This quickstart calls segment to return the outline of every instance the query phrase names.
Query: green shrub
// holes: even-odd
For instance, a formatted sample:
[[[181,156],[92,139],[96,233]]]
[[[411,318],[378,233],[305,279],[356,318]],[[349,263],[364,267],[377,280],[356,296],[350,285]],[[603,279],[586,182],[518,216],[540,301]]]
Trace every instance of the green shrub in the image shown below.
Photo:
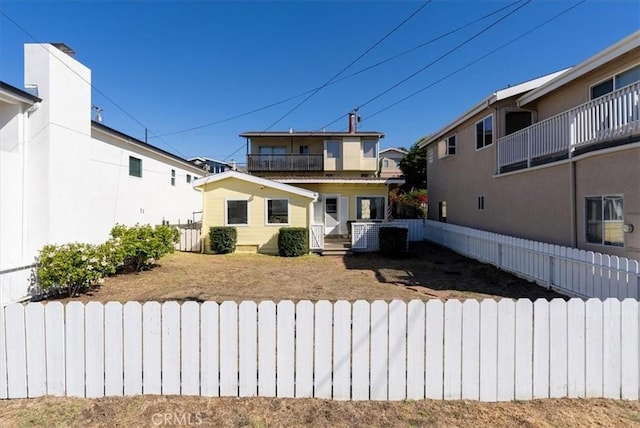
[[[237,229],[234,227],[211,227],[209,232],[210,248],[215,254],[225,254],[234,252],[237,241]]]
[[[38,287],[47,295],[66,294],[71,297],[86,291],[93,285],[100,283],[103,277],[111,272],[115,272],[115,267],[98,246],[81,243],[72,243],[58,246],[53,244],[45,245],[40,252],[37,261],[37,267]]]
[[[289,227],[280,229],[278,236],[278,248],[280,256],[289,257],[297,257],[308,253],[308,229],[300,227]]]
[[[408,235],[408,231],[406,228],[394,227],[381,227],[379,230],[379,247],[382,254],[386,256],[396,256],[401,255],[407,251]]]
[[[141,225],[137,224],[131,227],[117,224],[111,231],[111,236],[118,244],[123,256],[123,263],[122,265],[124,269],[131,269],[138,272],[147,267],[152,265],[161,257],[174,251],[175,244],[179,239],[179,231],[173,227],[165,225],[153,227],[149,225]]]

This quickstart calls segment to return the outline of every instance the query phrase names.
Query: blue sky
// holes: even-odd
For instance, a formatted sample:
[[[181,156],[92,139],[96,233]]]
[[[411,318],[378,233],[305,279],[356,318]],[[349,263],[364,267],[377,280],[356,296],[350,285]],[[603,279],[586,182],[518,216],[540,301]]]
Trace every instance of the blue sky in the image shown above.
[[[104,124],[141,139],[147,126],[151,143],[184,157],[203,156],[244,161],[245,141],[237,135],[244,131],[311,130],[345,130],[347,112],[360,105],[361,130],[376,130],[387,134],[380,147],[409,146],[421,137],[435,131],[495,90],[575,65],[640,28],[640,3],[636,0],[510,0],[433,0],[320,91],[298,106],[310,93],[260,111],[230,120],[223,120],[267,106],[322,86],[421,7],[427,1],[178,1],[1,1],[0,8],[0,80],[23,87],[23,44],[33,42],[63,42],[76,51],[76,59],[92,69],[93,86],[116,103],[117,107],[94,89],[92,102],[103,109]],[[339,80],[457,29],[454,33],[349,78]],[[574,5],[572,10],[488,56],[486,55]],[[220,121],[224,122],[191,131],[175,132]],[[414,73],[416,75],[386,93],[382,93]],[[471,23],[504,7],[501,12]],[[395,105],[398,101],[419,91],[423,91]]]

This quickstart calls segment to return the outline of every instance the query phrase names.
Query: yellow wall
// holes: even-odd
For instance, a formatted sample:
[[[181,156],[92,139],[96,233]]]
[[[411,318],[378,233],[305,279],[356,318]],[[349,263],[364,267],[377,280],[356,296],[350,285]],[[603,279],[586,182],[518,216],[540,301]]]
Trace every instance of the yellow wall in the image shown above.
[[[345,196],[349,197],[349,211],[348,220],[356,220],[356,196],[384,196],[386,201],[388,196],[388,187],[384,184],[350,184],[328,183],[322,183],[308,184],[304,183],[295,185],[318,193],[321,195],[326,194]]]
[[[259,252],[276,254],[278,250],[277,245],[277,237],[280,227],[307,227],[310,214],[311,199],[279,190],[267,187],[262,188],[257,184],[233,178],[229,178],[205,185],[203,197],[203,239],[205,247],[205,252],[210,252],[210,244],[208,235],[210,227],[219,226],[225,226],[225,220],[226,200],[241,199],[249,200],[248,207],[249,224],[245,226],[241,225],[236,227],[238,234],[237,246],[248,248],[255,247]],[[289,199],[289,224],[277,225],[266,225],[266,199],[282,199]]]

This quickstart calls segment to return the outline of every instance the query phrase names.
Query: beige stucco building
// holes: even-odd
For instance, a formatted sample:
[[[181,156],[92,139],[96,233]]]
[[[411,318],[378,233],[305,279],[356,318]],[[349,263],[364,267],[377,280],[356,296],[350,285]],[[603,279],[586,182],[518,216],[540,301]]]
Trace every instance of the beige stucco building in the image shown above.
[[[636,32],[575,67],[496,92],[428,138],[420,145],[427,150],[427,182],[431,206],[428,218],[514,236],[640,260],[640,32]]]
[[[380,150],[379,171],[379,176],[384,178],[397,177],[403,176],[399,165],[401,160],[407,153],[407,151],[401,148],[393,147]]]

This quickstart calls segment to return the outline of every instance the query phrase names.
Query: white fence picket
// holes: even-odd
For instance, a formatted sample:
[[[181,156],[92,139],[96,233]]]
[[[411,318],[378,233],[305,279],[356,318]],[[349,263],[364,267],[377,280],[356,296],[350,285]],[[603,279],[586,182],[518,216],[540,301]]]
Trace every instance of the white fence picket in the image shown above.
[[[5,308],[0,305],[0,399],[7,399],[7,379],[6,356],[6,350],[5,343],[6,345],[5,312]]]
[[[104,374],[105,370],[104,363],[104,316],[103,312],[104,308],[100,302],[89,302],[85,307],[85,340],[86,344],[85,355],[86,373],[85,377],[86,387],[86,397],[91,398],[104,397]]]
[[[258,324],[257,303],[250,301],[241,302],[238,308],[238,348],[239,396],[244,397],[252,397],[258,395],[258,380],[257,376],[258,368]],[[230,341],[229,345],[233,344]]]
[[[549,305],[546,300],[540,299],[535,301],[534,305],[533,322],[534,327],[533,336],[533,398],[549,398]]]
[[[388,306],[386,302],[380,301],[376,301],[371,304],[371,329],[370,344],[371,348],[370,361],[370,398],[373,400],[386,400],[388,396]]]
[[[201,334],[201,344],[200,342],[201,354],[200,389],[202,395],[208,397],[216,397],[220,395],[219,358],[219,307],[217,303],[211,301],[202,303],[201,310],[200,324]]]
[[[143,359],[143,307],[137,302],[126,302],[123,308],[123,346],[124,392],[125,396],[143,394],[143,374],[145,369]],[[151,352],[148,348],[146,352]]]
[[[315,307],[309,300],[299,301],[296,305],[296,348],[295,365],[296,369],[295,380],[295,397],[302,398],[314,397],[314,380],[313,376],[314,364],[313,356],[315,336],[314,331],[314,317]]]
[[[519,299],[516,303],[515,324],[515,400],[527,400],[533,398],[533,361],[532,356],[534,351],[533,346],[533,303],[527,299]]]
[[[351,352],[351,306],[349,302],[342,300],[334,303],[333,324],[333,399],[338,400],[349,400],[351,397],[351,387],[350,383],[351,371],[351,361],[350,356]]]
[[[65,351],[66,361],[66,390],[67,396],[76,397],[85,397],[85,320],[84,305],[79,302],[71,302],[66,305],[66,316],[65,325],[66,347]]]
[[[6,358],[8,393],[8,398],[28,398],[27,381],[26,350],[25,341],[26,338],[24,316],[24,307],[19,304],[12,304],[5,307],[5,332],[7,333],[6,342]]]
[[[429,300],[426,305],[425,360],[426,371],[425,378],[425,395],[427,399],[444,399],[444,387],[443,379],[444,367],[444,303],[439,300]]]
[[[424,301],[412,300],[407,304],[407,370],[406,377],[407,399],[419,400],[425,398],[425,347],[426,339],[425,334],[426,312],[426,306]]]
[[[640,392],[640,322],[638,301],[633,299],[627,298],[621,304],[621,348],[620,346],[621,360],[620,369],[623,374],[621,381],[621,398],[627,400],[638,400]]]
[[[169,301],[162,305],[161,315],[162,319],[161,325],[162,331],[161,341],[162,357],[161,362],[162,374],[161,378],[162,386],[162,393],[166,395],[176,395],[180,394],[180,370],[181,366],[180,361],[180,307],[178,303],[174,301]]]
[[[274,302],[270,301],[264,301],[259,303],[258,308],[258,395],[265,397],[276,397],[276,306]]]
[[[161,359],[162,355],[161,340],[162,336],[161,325],[161,305],[157,302],[146,302],[143,306],[143,327],[142,332],[143,354],[143,390],[144,394],[162,394],[162,388]]]
[[[315,322],[314,329],[315,333],[314,350],[314,397],[328,399],[332,397],[332,326],[333,320],[332,305],[329,301],[323,300],[317,302],[315,306]]]
[[[561,299],[553,299],[549,305],[549,397],[554,398],[567,397],[568,370],[567,363],[568,359],[567,350],[568,337],[567,336],[567,305],[565,301]]]
[[[29,397],[37,397],[47,395],[46,384],[46,348],[45,344],[46,340],[45,327],[44,308],[42,304],[38,303],[31,303],[25,307],[26,348],[27,388]]]
[[[487,299],[482,301],[480,305],[479,334],[480,343],[479,356],[479,400],[489,402],[497,401],[498,354],[498,306],[495,300]]]
[[[238,386],[238,305],[234,302],[225,301],[219,306],[219,355],[220,385],[220,396],[230,396],[237,397],[239,393]]]
[[[461,395],[462,399],[479,400],[480,362],[480,306],[478,301],[474,299],[468,299],[463,303],[462,322],[462,371],[461,375],[462,379]]]
[[[588,299],[585,305],[585,323],[586,327],[585,346],[589,351],[585,356],[586,375],[585,380],[585,396],[588,398],[599,397],[603,397],[603,306],[601,300],[592,299]]]
[[[516,335],[515,312],[516,308],[514,300],[508,299],[501,299],[497,305],[497,347],[496,356],[497,362],[496,385],[496,400],[501,401],[508,401],[515,399],[515,347]]]
[[[277,339],[276,374],[277,381],[276,390],[277,397],[286,397],[291,398],[295,396],[295,328],[295,304],[291,301],[280,301],[277,305]]]
[[[574,398],[581,398],[585,397],[585,315],[585,306],[583,300],[574,298],[567,301],[567,396]]]
[[[104,308],[104,341],[105,363],[104,369],[105,394],[107,396],[122,396],[124,393],[123,372],[124,374],[123,357],[123,307],[121,303],[117,302],[108,302]]]
[[[620,301],[621,300],[610,298],[604,301],[603,308],[603,330],[607,333],[603,335],[603,397],[620,399],[621,378],[622,374],[621,369],[621,324]]]
[[[352,400],[368,400],[370,380],[369,375],[370,361],[369,357],[370,343],[370,303],[360,300],[353,303],[352,328]]]
[[[444,306],[444,386],[444,399],[461,399],[462,367],[462,334],[463,328],[462,324],[463,320],[462,307],[462,302],[455,300],[448,300]]]
[[[393,300],[389,306],[389,335],[388,344],[389,348],[388,353],[389,357],[388,378],[388,400],[402,400],[406,398],[407,348],[407,306],[405,302],[398,300]]]
[[[200,305],[195,301],[183,303],[180,308],[181,318],[181,328],[180,332],[181,342],[180,354],[181,362],[181,395],[200,395],[200,314]]]

